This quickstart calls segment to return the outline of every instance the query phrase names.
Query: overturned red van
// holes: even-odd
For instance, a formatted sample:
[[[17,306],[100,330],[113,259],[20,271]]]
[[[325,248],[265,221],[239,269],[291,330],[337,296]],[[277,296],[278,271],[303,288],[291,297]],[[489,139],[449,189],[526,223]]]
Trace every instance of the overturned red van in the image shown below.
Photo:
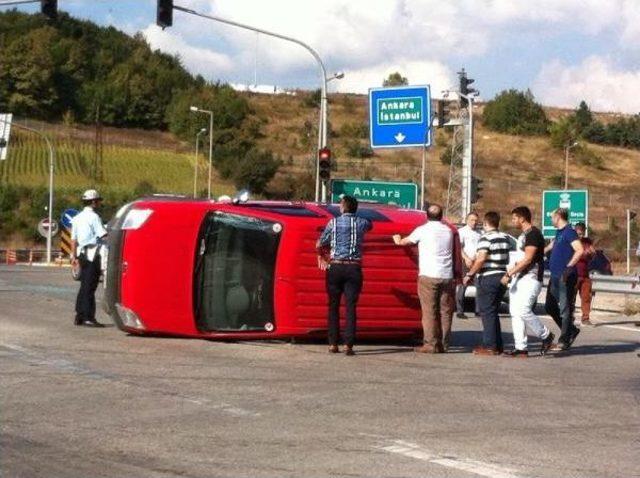
[[[237,340],[327,336],[327,298],[325,290],[325,273],[318,269],[315,243],[328,221],[339,214],[338,206],[304,202],[253,201],[242,203],[220,202],[159,197],[135,201],[120,209],[111,223],[105,284],[105,308],[121,330],[131,333]],[[390,237],[396,233],[406,235],[427,219],[422,211],[401,209],[390,206],[361,204],[357,214],[369,218],[373,223],[373,229],[365,238],[363,253],[364,285],[358,307],[358,338],[421,337],[420,306],[416,291],[417,267],[417,249],[413,247],[396,247]]]

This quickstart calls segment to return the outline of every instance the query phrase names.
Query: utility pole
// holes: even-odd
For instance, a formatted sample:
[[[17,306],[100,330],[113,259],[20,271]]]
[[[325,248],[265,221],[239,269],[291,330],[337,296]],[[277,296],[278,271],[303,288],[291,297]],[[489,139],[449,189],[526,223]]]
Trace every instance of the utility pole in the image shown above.
[[[468,77],[464,68],[458,73],[459,77],[459,120],[455,129],[453,138],[446,212],[447,216],[458,219],[462,222],[471,210],[472,203],[473,165],[474,128],[473,113],[474,97],[478,94],[478,90],[468,87],[475,80]]]
[[[572,148],[577,147],[579,143],[575,141],[571,144],[567,144],[564,149],[565,149],[565,165],[564,186],[564,190],[568,190],[569,165],[569,152]]]

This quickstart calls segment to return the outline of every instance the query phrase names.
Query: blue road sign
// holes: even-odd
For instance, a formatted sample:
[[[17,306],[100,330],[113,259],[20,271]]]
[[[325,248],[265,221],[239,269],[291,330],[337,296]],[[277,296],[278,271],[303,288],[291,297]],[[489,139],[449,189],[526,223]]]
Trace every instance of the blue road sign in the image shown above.
[[[69,208],[64,211],[61,216],[61,222],[64,227],[68,229],[72,228],[71,227],[71,220],[79,213],[76,209]]]
[[[430,86],[410,86],[379,88],[373,88],[369,89],[370,140],[372,148],[398,148],[431,146],[431,134],[430,127],[431,121]]]

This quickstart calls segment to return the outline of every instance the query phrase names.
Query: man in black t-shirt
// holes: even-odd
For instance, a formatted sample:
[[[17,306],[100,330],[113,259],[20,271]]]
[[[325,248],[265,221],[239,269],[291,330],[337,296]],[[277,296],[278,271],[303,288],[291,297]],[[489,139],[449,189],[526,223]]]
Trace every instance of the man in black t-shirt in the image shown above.
[[[532,225],[531,211],[525,206],[521,206],[512,210],[512,224],[523,232],[518,239],[516,264],[508,269],[502,280],[505,285],[509,283],[510,310],[515,349],[507,354],[513,357],[527,358],[528,354],[527,343],[527,329],[543,340],[541,353],[545,354],[553,344],[554,336],[535,314],[534,309],[542,287],[544,268],[544,252],[545,242],[540,230]]]

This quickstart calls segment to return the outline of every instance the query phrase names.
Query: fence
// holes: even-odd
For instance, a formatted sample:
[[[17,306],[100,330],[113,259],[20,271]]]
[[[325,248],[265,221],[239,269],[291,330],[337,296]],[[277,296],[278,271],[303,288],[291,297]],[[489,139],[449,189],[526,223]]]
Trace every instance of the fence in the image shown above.
[[[0,249],[0,264],[12,265],[19,264],[29,264],[46,263],[47,255],[47,251],[44,249]],[[52,250],[52,262],[60,267],[65,264],[69,264],[69,258],[62,250]]]

